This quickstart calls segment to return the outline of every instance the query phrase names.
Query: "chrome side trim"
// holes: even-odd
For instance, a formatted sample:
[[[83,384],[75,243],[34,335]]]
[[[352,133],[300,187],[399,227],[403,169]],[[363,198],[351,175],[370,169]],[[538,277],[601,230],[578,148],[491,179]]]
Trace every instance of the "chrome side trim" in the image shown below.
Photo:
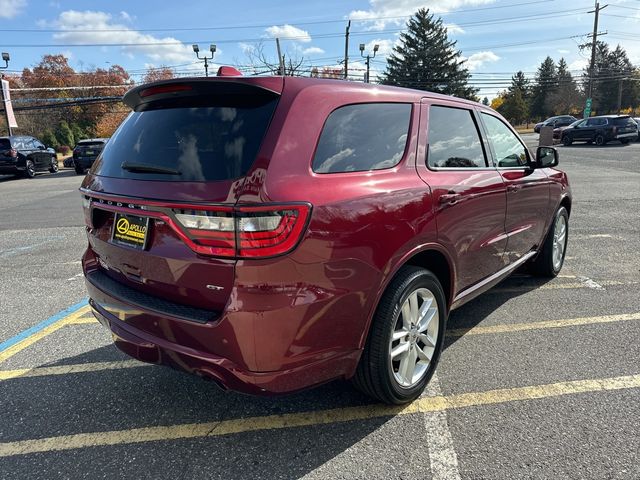
[[[515,270],[521,266],[538,253],[535,251],[531,251],[523,256],[515,262],[505,267],[494,274],[458,293],[454,299],[451,306],[451,310],[459,307],[492,287],[511,274]]]

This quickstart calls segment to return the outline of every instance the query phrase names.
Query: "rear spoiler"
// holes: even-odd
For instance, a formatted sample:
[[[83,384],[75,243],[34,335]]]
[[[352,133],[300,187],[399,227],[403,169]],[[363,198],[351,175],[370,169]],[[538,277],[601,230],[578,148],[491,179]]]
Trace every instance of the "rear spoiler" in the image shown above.
[[[179,98],[185,100],[206,97],[218,97],[222,98],[244,96],[255,96],[276,97],[280,95],[284,87],[284,77],[256,77],[252,78],[224,77],[217,77],[199,78],[184,78],[164,80],[137,86],[128,91],[123,98],[123,102],[135,111],[144,109],[147,104],[158,102],[164,102]]]

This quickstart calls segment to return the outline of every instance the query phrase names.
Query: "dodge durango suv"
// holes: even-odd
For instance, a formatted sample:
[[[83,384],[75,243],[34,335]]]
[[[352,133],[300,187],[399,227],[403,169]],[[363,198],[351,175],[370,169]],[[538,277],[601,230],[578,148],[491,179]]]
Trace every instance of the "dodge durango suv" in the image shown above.
[[[583,141],[589,144],[594,143],[599,146],[605,145],[608,142],[616,140],[623,144],[627,144],[631,141],[635,141],[638,137],[638,126],[631,116],[627,115],[606,115],[602,116],[596,116],[574,122],[569,127],[559,128],[554,130],[554,138],[560,139],[564,146],[569,146],[574,142]]]
[[[543,276],[556,276],[562,267],[567,243],[571,196],[566,174],[556,168],[559,154],[551,147],[539,147],[533,155],[513,129],[496,111],[474,102],[421,91],[332,80],[285,77],[218,77],[162,81],[133,88],[122,99],[132,110],[105,147],[81,186],[88,241],[82,264],[94,314],[112,333],[116,346],[141,361],[172,366],[216,381],[221,387],[258,395],[297,391],[339,378],[350,379],[365,393],[385,403],[402,404],[418,397],[434,372],[443,344],[448,314],[524,266]]]

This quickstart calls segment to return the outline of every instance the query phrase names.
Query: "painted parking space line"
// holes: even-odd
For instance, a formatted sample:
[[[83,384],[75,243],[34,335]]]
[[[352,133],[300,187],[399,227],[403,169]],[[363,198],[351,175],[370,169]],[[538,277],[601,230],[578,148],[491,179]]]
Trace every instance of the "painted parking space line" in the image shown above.
[[[45,438],[0,443],[0,457],[79,449],[100,446],[107,446],[220,436],[241,433],[341,423],[360,420],[449,410],[581,394],[592,394],[598,392],[640,388],[640,374],[606,378],[569,381],[550,384],[460,394],[448,396],[423,397],[406,406],[396,407],[378,404],[374,405],[286,414],[233,419],[211,422],[149,427],[101,432],[76,434]]]
[[[582,317],[570,319],[564,319],[543,321],[527,323],[503,324],[487,326],[478,326],[470,328],[454,329],[446,331],[446,337],[460,337],[470,335],[493,334],[517,332],[522,331],[561,328],[570,327],[628,321],[636,321],[640,320],[640,312],[635,313],[587,317]]]
[[[24,331],[5,341],[0,344],[0,362],[2,362],[36,342],[61,328],[66,325],[69,320],[79,317],[88,311],[89,307],[85,299],[52,316],[36,325]]]
[[[125,361],[102,362],[75,364],[55,366],[8,370],[0,370],[0,381],[18,378],[28,378],[48,376],[63,375],[78,373],[98,372],[99,371],[134,368],[154,366],[151,364],[145,363],[135,360],[123,360]]]

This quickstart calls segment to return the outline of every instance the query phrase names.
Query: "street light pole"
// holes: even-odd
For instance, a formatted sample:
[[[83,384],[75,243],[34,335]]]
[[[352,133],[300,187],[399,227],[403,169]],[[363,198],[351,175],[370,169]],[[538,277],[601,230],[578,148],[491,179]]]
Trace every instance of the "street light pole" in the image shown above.
[[[369,83],[370,79],[370,59],[375,58],[377,52],[379,48],[379,44],[375,44],[373,50],[373,55],[368,54],[365,56],[364,54],[365,44],[361,44],[360,43],[359,48],[361,55],[361,57],[365,58],[366,64],[366,69],[365,80],[364,78],[365,83]]]
[[[0,84],[0,102],[4,109],[5,115],[5,119],[7,126],[9,136],[13,135],[12,134],[12,130],[11,125],[9,119],[9,111],[5,102],[4,90]],[[0,69],[4,69],[8,68],[8,64],[10,59],[10,55],[6,52],[2,52],[1,57],[4,62],[5,62],[5,66],[3,67],[0,66]]]
[[[210,48],[211,55],[210,57],[206,56],[200,57],[199,54],[199,47],[196,43],[192,45],[193,50],[196,55],[198,59],[204,60],[205,74],[206,77],[208,77],[208,60],[213,59],[216,51],[216,45],[211,43]]]
[[[0,69],[4,69],[8,68],[8,64],[10,59],[10,57],[9,53],[5,52],[2,52],[1,57],[4,62],[5,62],[5,66],[4,67],[0,66]]]

